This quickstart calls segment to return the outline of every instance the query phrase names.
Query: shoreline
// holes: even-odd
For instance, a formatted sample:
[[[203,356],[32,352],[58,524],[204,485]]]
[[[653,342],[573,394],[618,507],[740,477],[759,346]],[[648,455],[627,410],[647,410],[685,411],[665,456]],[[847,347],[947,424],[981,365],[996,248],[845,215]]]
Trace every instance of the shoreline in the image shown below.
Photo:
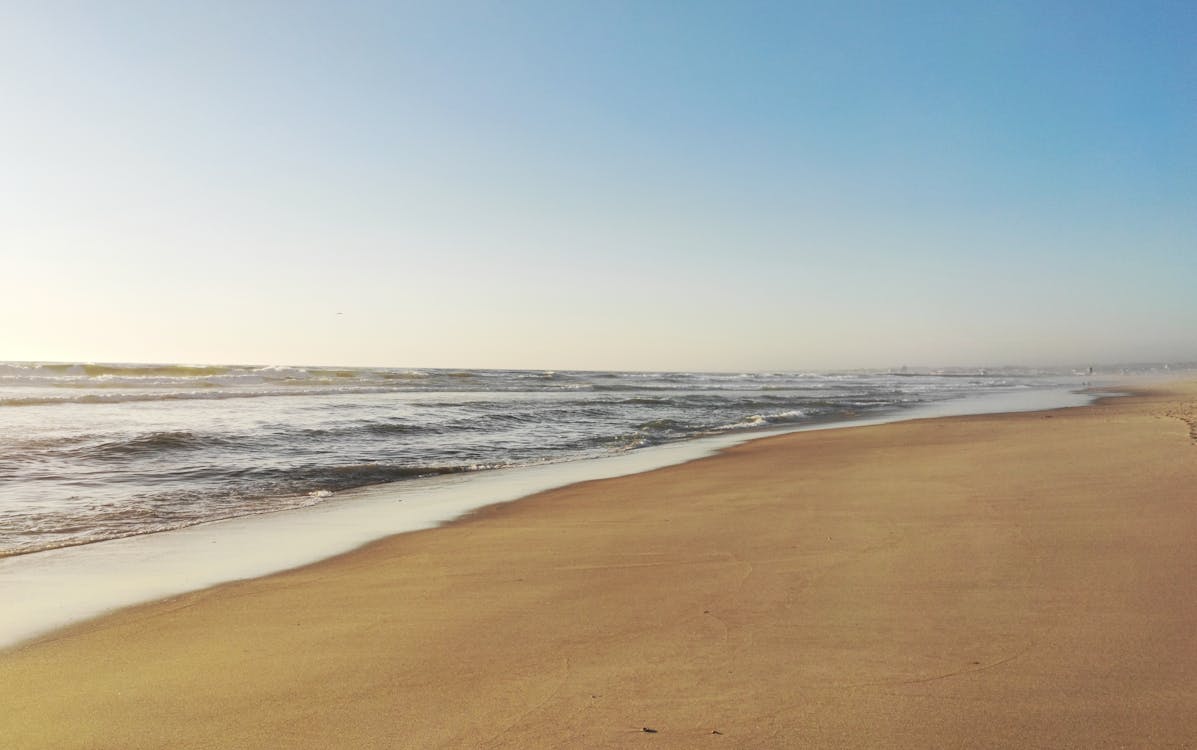
[[[343,492],[334,500],[305,507],[218,520],[166,531],[0,557],[0,593],[24,603],[20,615],[0,622],[0,653],[65,627],[131,607],[241,580],[273,575],[345,554],[389,536],[440,527],[484,508],[579,483],[642,473],[706,458],[733,446],[786,434],[858,427],[944,417],[1082,407],[1102,399],[1098,389],[1055,388],[994,393],[930,403],[870,417],[702,437],[655,446],[608,457],[404,481]]]
[[[180,748],[222,746],[355,747],[624,747],[640,738],[666,747],[1025,746],[1081,747],[1184,746],[1197,730],[1197,651],[1190,634],[1197,611],[1197,524],[1190,491],[1197,479],[1197,383],[1183,383],[1075,409],[980,415],[788,434],[745,442],[706,459],[629,476],[584,482],[486,508],[440,528],[388,537],[345,555],[268,577],[231,583],[118,612],[0,653],[0,732],[22,747]]]

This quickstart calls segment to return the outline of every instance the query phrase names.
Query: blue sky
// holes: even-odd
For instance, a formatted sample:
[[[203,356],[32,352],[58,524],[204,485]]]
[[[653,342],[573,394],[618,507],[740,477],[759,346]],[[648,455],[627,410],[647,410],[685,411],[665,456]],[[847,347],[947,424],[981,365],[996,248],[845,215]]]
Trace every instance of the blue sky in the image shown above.
[[[1187,2],[1084,3],[134,3],[9,2],[0,9],[0,244],[5,272],[0,283],[0,359],[223,362],[467,367],[766,370],[927,365],[1065,364],[1197,358],[1197,6]]]

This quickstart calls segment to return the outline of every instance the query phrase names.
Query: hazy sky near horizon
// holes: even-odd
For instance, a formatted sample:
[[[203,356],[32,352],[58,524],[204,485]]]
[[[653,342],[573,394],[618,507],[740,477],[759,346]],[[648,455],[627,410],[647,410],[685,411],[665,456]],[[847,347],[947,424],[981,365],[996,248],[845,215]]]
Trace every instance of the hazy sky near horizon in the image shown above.
[[[426,2],[74,2],[6,0],[0,11],[0,360],[194,362],[586,369],[790,370],[911,365],[1071,364],[1197,360],[1197,4],[1190,2]]]

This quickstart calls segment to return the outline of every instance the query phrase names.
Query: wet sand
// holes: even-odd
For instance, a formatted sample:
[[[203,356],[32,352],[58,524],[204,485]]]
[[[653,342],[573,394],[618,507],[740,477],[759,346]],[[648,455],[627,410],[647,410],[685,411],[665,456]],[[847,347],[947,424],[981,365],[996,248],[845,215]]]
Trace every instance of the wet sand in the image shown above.
[[[715,457],[627,477],[582,483],[481,511],[443,528],[401,535],[302,569],[177,597],[88,622],[0,654],[0,738],[11,748],[780,747],[1188,747],[1197,732],[1197,384],[1183,384],[1074,410],[940,419],[786,435],[737,446]]]

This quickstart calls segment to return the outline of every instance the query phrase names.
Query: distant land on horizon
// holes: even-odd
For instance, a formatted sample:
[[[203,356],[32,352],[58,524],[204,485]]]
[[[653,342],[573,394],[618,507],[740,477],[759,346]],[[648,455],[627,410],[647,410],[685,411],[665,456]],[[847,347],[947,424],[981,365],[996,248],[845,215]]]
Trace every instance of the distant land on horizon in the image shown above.
[[[810,372],[820,374],[880,373],[898,375],[947,375],[998,374],[1017,375],[1054,374],[1144,374],[1174,372],[1180,373],[1197,370],[1197,360],[1168,362],[1096,362],[1091,364],[962,366],[952,365],[906,365],[882,367],[766,369],[755,370],[739,369],[684,370],[655,369],[524,368],[386,365],[202,362],[130,362],[79,360],[73,361],[5,360],[0,365],[31,366],[49,366],[57,368],[98,368],[99,372],[87,374],[109,374],[107,370],[149,369],[160,370],[162,375],[173,369],[181,374],[210,375],[227,368],[260,369],[295,369],[328,371],[395,370],[451,372],[455,371],[504,372],[588,372],[725,374],[783,372],[792,373]]]

